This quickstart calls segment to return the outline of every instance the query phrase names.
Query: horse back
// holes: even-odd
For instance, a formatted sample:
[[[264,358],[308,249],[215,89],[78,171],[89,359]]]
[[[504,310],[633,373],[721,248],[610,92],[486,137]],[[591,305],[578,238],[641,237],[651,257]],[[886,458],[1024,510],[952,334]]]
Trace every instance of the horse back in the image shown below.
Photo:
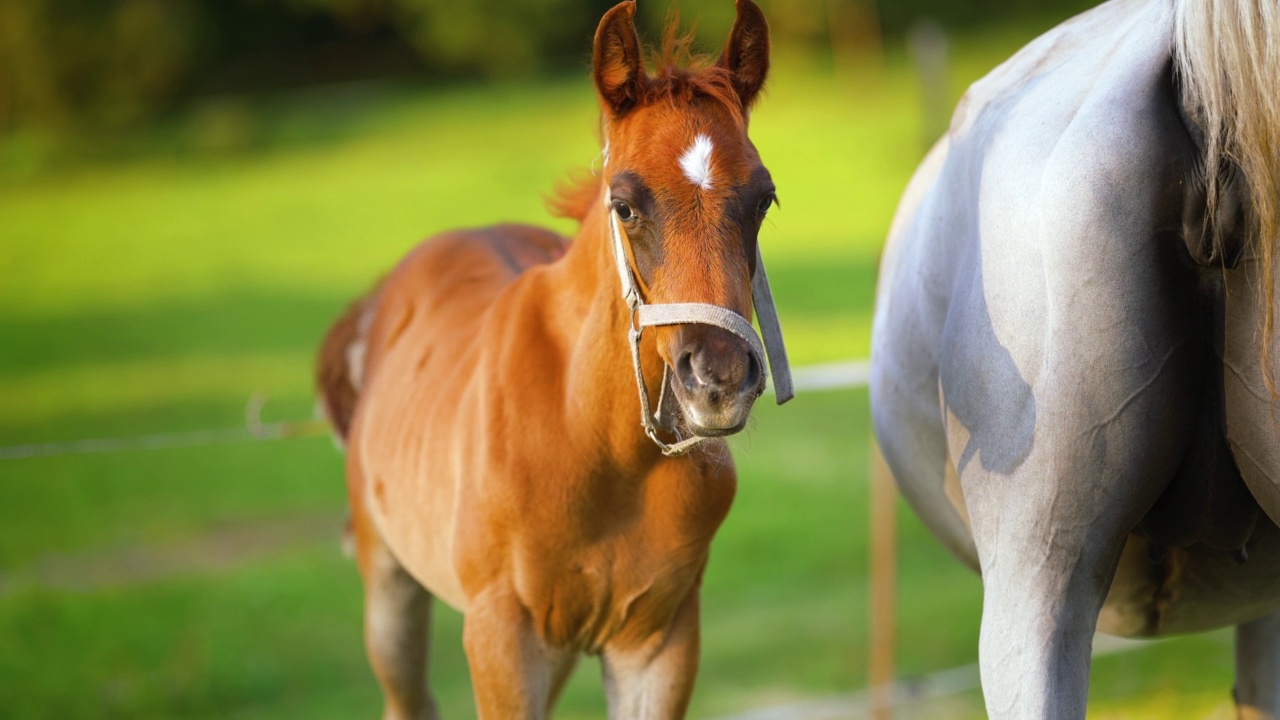
[[[409,253],[393,272],[351,303],[326,333],[317,357],[316,385],[321,407],[341,442],[346,439],[368,368],[400,335],[424,303],[447,314],[460,313],[463,326],[469,324],[464,318],[484,309],[494,296],[527,268],[552,261],[563,255],[568,239],[544,229],[520,225],[503,225],[473,230],[454,231],[426,240]],[[400,318],[389,326],[385,318],[394,316]],[[458,308],[449,308],[449,300],[457,301]]]
[[[365,362],[366,378],[370,380],[377,374],[380,362],[403,341],[434,353],[462,358],[479,336],[477,329],[498,296],[528,268],[553,261],[563,255],[568,240],[548,230],[524,225],[503,225],[484,228],[453,231],[428,239],[413,249],[382,282],[369,324]]]

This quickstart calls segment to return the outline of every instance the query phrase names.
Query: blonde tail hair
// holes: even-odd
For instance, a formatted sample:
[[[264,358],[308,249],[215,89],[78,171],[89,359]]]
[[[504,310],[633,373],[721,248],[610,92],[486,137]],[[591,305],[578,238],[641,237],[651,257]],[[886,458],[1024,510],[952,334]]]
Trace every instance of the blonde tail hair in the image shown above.
[[[1261,357],[1264,381],[1273,398],[1278,397],[1271,365],[1271,345],[1275,322],[1273,301],[1275,285],[1273,263],[1280,238],[1280,3],[1276,0],[1175,0],[1175,59],[1190,107],[1204,134],[1209,217],[1214,217],[1228,163],[1236,165],[1248,183],[1252,224],[1248,240],[1256,243],[1262,266],[1261,300],[1264,310]]]

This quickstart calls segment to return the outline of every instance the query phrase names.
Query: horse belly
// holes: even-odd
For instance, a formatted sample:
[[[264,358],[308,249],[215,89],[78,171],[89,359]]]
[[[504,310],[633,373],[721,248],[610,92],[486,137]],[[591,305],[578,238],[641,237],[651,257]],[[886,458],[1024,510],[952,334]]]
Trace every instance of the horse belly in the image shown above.
[[[439,413],[445,399],[429,388],[407,384],[370,396],[360,431],[364,502],[382,539],[402,566],[433,594],[460,611],[466,608],[465,597],[452,560],[452,551],[457,499],[457,474],[451,471],[451,458],[420,421]],[[393,356],[389,361],[393,368],[397,361]]]
[[[1248,560],[1241,562],[1226,553],[1200,545],[1173,549],[1160,562],[1150,559],[1148,539],[1138,533],[1130,534],[1099,619],[1098,629],[1109,634],[1131,637],[1151,637],[1204,631],[1243,623],[1268,614],[1280,607],[1280,530],[1263,520],[1249,544]]]

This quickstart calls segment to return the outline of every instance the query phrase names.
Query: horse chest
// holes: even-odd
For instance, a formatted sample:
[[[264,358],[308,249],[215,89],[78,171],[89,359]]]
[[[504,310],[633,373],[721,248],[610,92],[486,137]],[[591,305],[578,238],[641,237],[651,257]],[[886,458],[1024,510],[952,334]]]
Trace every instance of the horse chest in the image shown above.
[[[679,478],[652,478],[637,492],[600,493],[604,497],[584,494],[577,503],[561,504],[549,498],[529,506],[538,509],[525,513],[512,546],[512,581],[546,643],[595,653],[608,643],[637,642],[665,629],[699,581],[708,556],[711,539],[726,514],[735,489],[732,474]]]
[[[599,652],[605,645],[640,641],[664,630],[697,583],[707,560],[707,545],[673,549],[659,547],[659,543],[636,538],[606,543],[561,556],[530,553],[517,560],[521,566],[516,573],[517,592],[528,609],[541,636],[549,645],[589,652]]]

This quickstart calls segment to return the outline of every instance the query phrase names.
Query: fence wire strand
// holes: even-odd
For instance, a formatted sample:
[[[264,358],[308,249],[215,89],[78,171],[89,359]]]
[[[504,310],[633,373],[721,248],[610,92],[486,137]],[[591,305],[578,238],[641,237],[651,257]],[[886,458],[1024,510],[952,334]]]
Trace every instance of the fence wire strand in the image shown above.
[[[304,419],[265,423],[261,421],[261,412],[267,396],[256,392],[245,405],[245,426],[156,433],[129,437],[91,438],[0,447],[0,461],[62,456],[98,454],[179,448],[188,448],[319,436],[330,433],[329,425],[321,419]],[[860,388],[867,384],[869,377],[869,361],[859,360],[799,367],[792,370],[796,393]]]

